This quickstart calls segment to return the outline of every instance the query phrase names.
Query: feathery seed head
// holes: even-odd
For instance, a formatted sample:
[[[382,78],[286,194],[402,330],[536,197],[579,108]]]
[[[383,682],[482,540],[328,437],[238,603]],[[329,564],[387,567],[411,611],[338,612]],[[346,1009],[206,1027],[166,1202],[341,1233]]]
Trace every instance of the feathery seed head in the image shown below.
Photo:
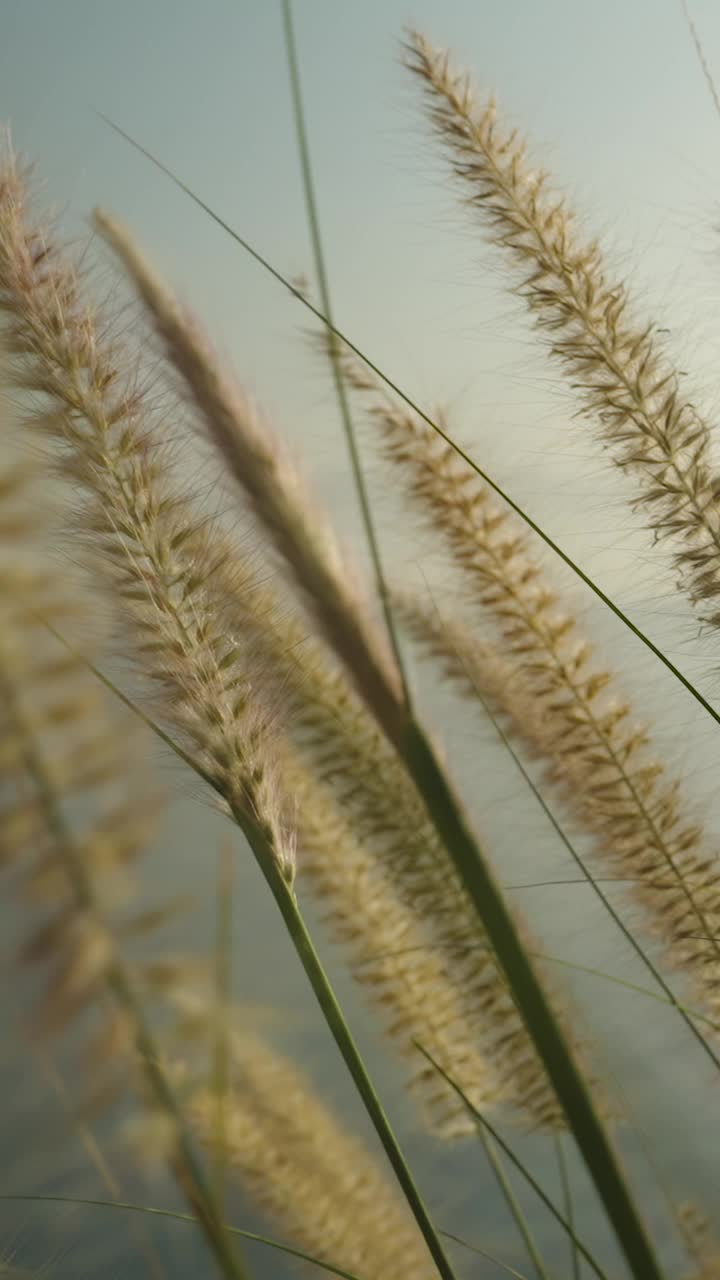
[[[546,175],[528,167],[525,145],[514,132],[504,133],[497,126],[495,103],[476,107],[468,80],[452,71],[447,54],[435,50],[420,32],[409,32],[406,63],[424,87],[429,117],[471,206],[495,243],[510,258],[519,280],[515,291],[525,300],[538,326],[549,334],[550,354],[562,364],[581,400],[585,414],[598,423],[603,438],[613,446],[618,463],[639,475],[641,501],[649,507],[651,528],[659,534],[672,535],[679,545],[675,556],[692,601],[713,600],[720,591],[720,514],[718,477],[710,461],[710,429],[681,385],[679,375],[661,346],[656,324],[637,321],[626,286],[610,277],[597,242],[582,240],[566,202],[551,193]],[[717,625],[718,615],[712,613],[707,620]]]
[[[435,1273],[425,1246],[407,1208],[359,1139],[345,1132],[300,1071],[257,1037],[232,1035],[232,1087],[223,1149],[230,1166],[259,1205],[296,1244],[315,1256],[355,1272],[385,1280],[428,1280]],[[198,1089],[188,1102],[188,1111],[199,1138],[211,1149],[217,1138],[214,1125],[216,1100],[210,1089]]]
[[[15,377],[21,386],[44,395],[47,407],[29,414],[30,424],[50,435],[61,449],[61,466],[86,498],[77,519],[86,543],[110,567],[124,629],[132,635],[141,667],[155,686],[160,713],[177,726],[200,754],[203,767],[236,819],[260,825],[273,846],[285,878],[292,879],[293,843],[279,810],[278,788],[269,762],[267,717],[254,696],[253,671],[229,641],[220,614],[219,566],[232,564],[232,548],[169,482],[170,462],[160,436],[156,408],[141,380],[141,367],[107,334],[107,324],[99,310],[83,303],[79,273],[57,248],[33,230],[25,211],[23,184],[11,166],[4,198],[0,197],[0,297],[6,316],[6,330],[16,352]]]
[[[284,454],[267,423],[261,423],[257,411],[217,366],[197,325],[189,321],[126,234],[106,213],[96,212],[95,224],[122,261],[144,301],[170,361],[182,379],[208,431],[235,480],[244,491],[260,524],[266,529],[284,561],[289,565],[334,649],[339,653],[353,678],[384,718],[399,714],[399,679],[378,629],[372,625],[356,593],[350,589],[348,575],[329,527],[320,519],[305,496],[299,475]]]

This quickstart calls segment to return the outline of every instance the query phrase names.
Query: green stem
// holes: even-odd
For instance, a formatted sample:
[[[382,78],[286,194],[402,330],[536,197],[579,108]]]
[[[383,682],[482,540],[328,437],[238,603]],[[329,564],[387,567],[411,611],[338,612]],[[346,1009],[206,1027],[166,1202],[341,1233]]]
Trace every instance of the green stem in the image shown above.
[[[253,832],[245,818],[241,824],[252,845],[257,861],[280,911],[293,946],[307,976],[325,1019],[358,1091],[443,1280],[455,1280],[454,1272],[427,1209],[398,1144],[391,1126],[376,1092],[305,924],[292,891],[283,877],[273,856],[263,847],[265,843],[261,833]]]
[[[118,1209],[187,1222],[194,1225],[202,1225],[198,1217],[177,1211],[127,1202],[95,1199],[48,1194],[0,1193],[0,1202],[8,1201],[50,1203]],[[355,1274],[331,1263],[322,1260],[297,1248],[253,1232],[223,1223],[223,1230],[228,1233],[271,1248],[311,1264],[343,1280],[360,1280]]]
[[[574,1234],[574,1210],[572,1194],[563,1144],[563,1135],[558,1133],[555,1137],[555,1145],[566,1216],[569,1224]],[[580,1257],[576,1242],[573,1234],[570,1241],[573,1280],[580,1280],[581,1275],[580,1266]]]
[[[467,1097],[462,1089],[438,1063],[424,1046],[416,1041],[417,1047],[438,1073],[459,1096],[481,1129],[486,1129],[497,1144],[573,1242],[578,1251],[588,1263],[599,1280],[608,1280],[607,1275],[587,1248],[577,1236],[573,1227],[557,1208],[555,1204],[497,1131]]]
[[[139,1059],[150,1091],[159,1107],[171,1121],[178,1158],[174,1169],[192,1207],[196,1208],[209,1246],[225,1276],[230,1280],[248,1280],[248,1273],[228,1239],[216,1210],[201,1164],[197,1159],[174,1094],[160,1065],[160,1058],[140,1004],[122,963],[116,958],[106,971],[105,981],[115,1000],[128,1014],[134,1029],[134,1037]],[[28,772],[33,779],[46,823],[57,845],[60,858],[79,909],[95,914],[97,910],[92,882],[77,850],[42,757],[36,745],[11,681],[0,675],[0,690],[24,745],[24,755]]]
[[[510,1275],[516,1280],[527,1280],[527,1277],[505,1262],[495,1257],[484,1250],[461,1237],[451,1232],[443,1230],[442,1235],[453,1241],[469,1251],[478,1255],[493,1263],[497,1267],[501,1270]]]
[[[549,1280],[548,1274],[521,1206],[506,1174],[492,1140],[483,1128],[479,1126],[480,1137],[496,1180],[522,1238],[532,1263],[540,1280]]]
[[[511,992],[550,1078],[634,1276],[639,1280],[662,1280],[661,1268],[624,1176],[621,1165],[597,1113],[581,1071],[567,1043],[490,868],[470,828],[433,749],[422,728],[411,720],[394,733],[398,751],[405,761],[437,831],[468,892],[508,980]]]
[[[581,972],[625,988],[625,989],[664,1004],[682,1009],[694,1018],[702,1022],[715,1032],[720,1032],[720,1023],[711,1019],[701,1011],[678,1003],[675,998],[669,999],[657,992],[593,967],[585,965],[552,955],[534,951],[535,958]]]
[[[349,453],[353,478],[385,623],[400,677],[405,704],[409,708],[411,701],[409,685],[392,609],[391,596],[384,573],[379,543],[375,529],[368,492],[361,461],[332,321],[332,306],[318,213],[304,112],[299,65],[290,0],[282,0],[284,34],[305,202],[322,309],[330,321],[329,332],[330,341],[328,352],[337,402]]]

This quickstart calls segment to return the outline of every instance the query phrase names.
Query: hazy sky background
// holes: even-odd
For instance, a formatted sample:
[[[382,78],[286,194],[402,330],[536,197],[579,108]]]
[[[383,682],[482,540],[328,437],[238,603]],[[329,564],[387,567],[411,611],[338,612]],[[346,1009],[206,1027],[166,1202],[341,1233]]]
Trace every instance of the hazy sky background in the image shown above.
[[[416,23],[474,73],[481,92],[495,89],[503,115],[531,136],[531,152],[571,194],[590,233],[601,233],[614,263],[637,285],[639,311],[671,329],[670,342],[694,389],[717,418],[720,284],[720,126],[678,0],[364,0],[295,0],[294,9],[313,162],[336,316],[340,326],[422,404],[449,403],[452,427],[474,454],[706,689],[719,694],[718,663],[710,645],[695,646],[697,623],[627,502],[634,490],[611,466],[587,424],[573,420],[574,405],[509,294],[502,264],[460,208],[419,109],[419,89],[400,65],[399,40],[405,23]],[[100,109],[154,152],[284,273],[313,275],[289,96],[279,0],[0,0],[0,120],[10,121],[15,147],[36,161],[49,203],[61,208],[69,232],[84,235],[91,207],[99,203],[129,222],[156,265],[199,313],[240,377],[262,398],[348,534],[357,530],[344,450],[328,379],[303,342],[308,314],[161,175],[95,116]],[[658,713],[658,738],[700,799],[713,833],[719,829],[717,728],[567,574],[560,576],[631,682],[638,704]],[[410,575],[425,564],[427,543],[398,512],[364,438],[382,538]],[[714,0],[693,0],[692,11],[710,65],[720,82],[720,5]],[[499,789],[483,821],[502,841],[508,793]],[[478,739],[455,727],[444,736],[476,768]],[[513,838],[535,829],[530,809],[513,811]],[[305,990],[287,955],[282,981]],[[251,924],[257,934],[271,915],[261,905]],[[686,1126],[705,1123],[699,1107]]]

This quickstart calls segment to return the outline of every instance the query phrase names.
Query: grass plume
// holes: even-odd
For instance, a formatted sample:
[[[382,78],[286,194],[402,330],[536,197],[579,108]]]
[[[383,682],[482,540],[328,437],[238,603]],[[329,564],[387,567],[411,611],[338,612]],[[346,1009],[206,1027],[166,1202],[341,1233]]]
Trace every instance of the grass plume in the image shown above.
[[[270,1219],[289,1234],[294,1242],[321,1259],[379,1280],[429,1280],[435,1274],[421,1237],[407,1209],[361,1141],[345,1131],[300,1070],[257,1037],[234,1034],[231,1042],[232,1092],[224,1154],[230,1171],[237,1176]],[[196,1091],[189,1108],[194,1127],[210,1146],[213,1139],[213,1101],[211,1092]]]
[[[515,278],[514,289],[525,301],[538,329],[548,334],[549,350],[571,381],[584,413],[611,447],[617,463],[638,477],[638,501],[649,508],[649,522],[656,535],[671,536],[676,546],[675,558],[691,601],[703,603],[703,615],[714,627],[720,624],[714,603],[720,591],[720,481],[711,458],[710,425],[681,386],[678,373],[663,347],[656,323],[638,319],[626,285],[609,274],[598,241],[584,238],[566,201],[552,190],[548,174],[531,164],[517,132],[501,129],[494,97],[478,106],[468,77],[455,71],[446,52],[435,49],[421,32],[409,31],[405,61],[422,86],[429,121],[446,154],[466,200],[494,244],[509,258]]]

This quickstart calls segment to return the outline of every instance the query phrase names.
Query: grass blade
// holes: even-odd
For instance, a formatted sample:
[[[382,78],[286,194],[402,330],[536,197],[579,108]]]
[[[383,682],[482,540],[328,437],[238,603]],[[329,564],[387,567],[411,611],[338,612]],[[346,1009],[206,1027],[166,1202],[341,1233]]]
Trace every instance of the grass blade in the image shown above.
[[[455,1280],[452,1267],[443,1249],[434,1226],[398,1145],[390,1124],[371,1081],[292,893],[273,860],[257,855],[260,867],[281,913],[292,942],[330,1030],[354,1082],[434,1260],[440,1275],[446,1280]]]
[[[444,1230],[442,1234],[447,1238],[459,1244],[464,1248],[490,1261],[496,1266],[517,1280],[527,1280],[527,1277],[508,1264],[500,1260],[486,1251],[470,1243],[461,1237],[453,1233]]]
[[[555,1144],[566,1215],[568,1223],[574,1234],[574,1210],[572,1192],[568,1175],[567,1164],[562,1141],[562,1135],[556,1135]],[[570,1242],[573,1280],[580,1280],[581,1275],[580,1266],[580,1256],[574,1235]]]
[[[52,1203],[119,1209],[183,1221],[200,1226],[200,1219],[187,1213],[127,1202],[43,1194],[0,1193],[0,1201]],[[332,1264],[323,1261],[301,1250],[268,1237],[223,1223],[223,1230],[228,1234],[261,1244],[307,1262],[344,1280],[361,1280],[358,1276]],[[369,1277],[365,1280],[373,1280]]]
[[[458,1094],[471,1114],[482,1128],[486,1129],[510,1161],[531,1187],[552,1215],[563,1228],[571,1240],[590,1266],[599,1280],[608,1280],[608,1276],[577,1236],[573,1228],[547,1195],[537,1181],[522,1163],[497,1131],[472,1104],[460,1088],[434,1059],[431,1055],[421,1044],[417,1043],[418,1048],[436,1070]]]

